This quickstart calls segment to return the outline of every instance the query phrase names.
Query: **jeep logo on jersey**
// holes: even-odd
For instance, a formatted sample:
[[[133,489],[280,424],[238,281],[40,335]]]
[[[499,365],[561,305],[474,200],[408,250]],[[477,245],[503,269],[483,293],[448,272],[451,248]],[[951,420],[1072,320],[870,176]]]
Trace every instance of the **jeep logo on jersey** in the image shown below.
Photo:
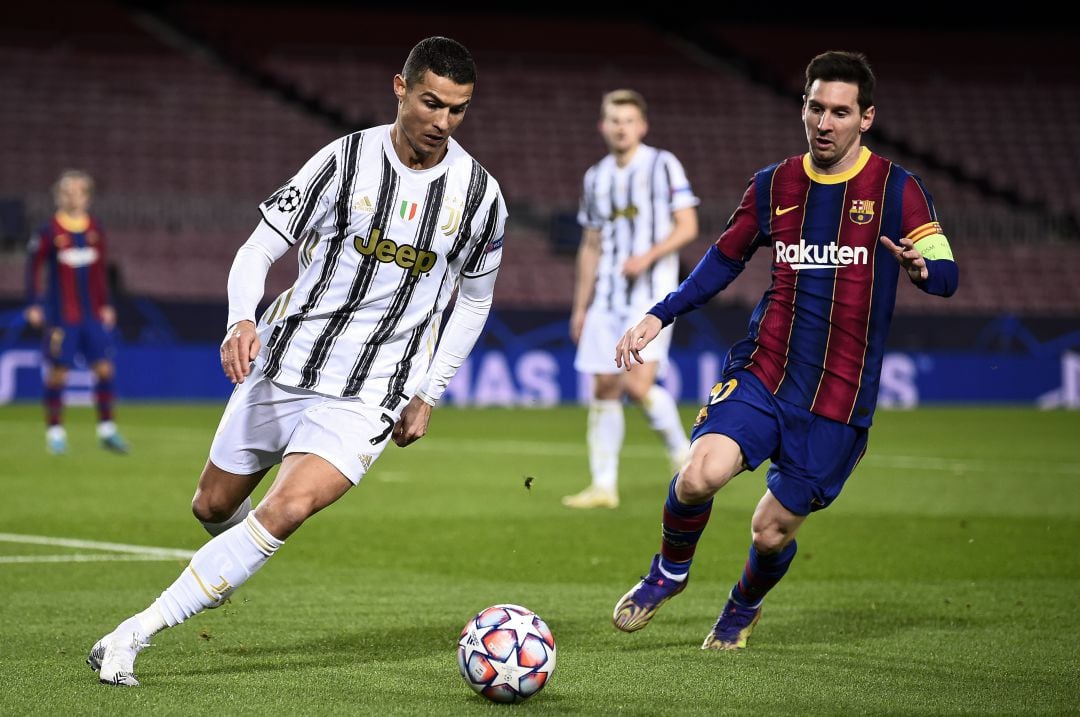
[[[805,239],[801,237],[799,244],[786,244],[779,241],[775,243],[775,263],[785,263],[790,265],[792,269],[827,269],[859,264],[869,264],[869,250],[865,247],[839,246],[835,244],[820,245],[806,244]]]
[[[635,204],[628,204],[626,207],[620,208],[613,205],[610,220],[614,221],[620,218],[624,218],[632,222],[635,220],[639,212],[639,210]]]
[[[380,239],[381,230],[373,229],[369,237],[363,237],[357,234],[354,238],[354,246],[359,253],[366,256],[372,256],[379,261],[385,263],[393,263],[404,269],[408,270],[413,277],[430,272],[437,262],[437,253],[425,250],[419,250],[410,245],[399,245],[391,239]]]

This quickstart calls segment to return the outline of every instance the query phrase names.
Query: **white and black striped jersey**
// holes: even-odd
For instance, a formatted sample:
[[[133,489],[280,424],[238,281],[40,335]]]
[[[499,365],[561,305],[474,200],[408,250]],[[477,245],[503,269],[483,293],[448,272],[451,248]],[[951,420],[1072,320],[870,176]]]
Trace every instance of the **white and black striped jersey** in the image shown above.
[[[680,161],[670,152],[641,144],[626,167],[617,166],[614,156],[610,154],[587,170],[578,216],[579,225],[601,231],[601,254],[597,270],[592,306],[619,313],[641,314],[677,287],[679,262],[677,253],[668,254],[630,282],[621,273],[622,264],[631,256],[643,253],[652,245],[666,239],[673,227],[673,211],[699,205]]]
[[[293,286],[277,298],[260,319],[259,330],[264,345],[259,360],[267,376],[277,383],[331,395],[357,398],[393,411],[413,395],[430,362],[441,317],[460,276],[479,276],[499,269],[507,211],[496,180],[451,137],[444,160],[428,170],[411,170],[398,159],[390,139],[390,124],[346,135],[317,152],[294,177],[259,206],[263,217],[299,254],[299,277]]]

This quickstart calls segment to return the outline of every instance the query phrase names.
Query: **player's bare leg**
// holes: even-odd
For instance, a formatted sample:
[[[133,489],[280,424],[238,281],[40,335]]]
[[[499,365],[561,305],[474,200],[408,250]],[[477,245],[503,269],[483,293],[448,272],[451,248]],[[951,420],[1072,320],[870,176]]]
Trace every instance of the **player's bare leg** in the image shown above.
[[[308,518],[333,503],[346,493],[353,485],[337,468],[320,456],[308,453],[287,454],[273,484],[255,511],[255,515],[263,526],[279,540],[285,540]]]
[[[702,649],[733,650],[744,648],[753,629],[760,618],[762,601],[769,590],[784,576],[794,557],[797,547],[794,536],[807,517],[794,514],[782,505],[768,489],[757,506],[751,522],[753,542],[743,575],[733,589],[716,623],[705,639]]]
[[[208,459],[200,477],[192,502],[192,512],[211,536],[216,536],[242,521],[252,510],[251,494],[271,468],[267,468],[250,475],[232,473],[219,468]]]
[[[260,569],[307,518],[336,501],[353,485],[327,460],[312,454],[291,454],[285,457],[275,482],[257,509],[239,524],[213,538],[195,553],[186,569],[147,609],[127,619],[93,646],[87,659],[89,665],[100,672],[101,683],[118,686],[135,686],[139,684],[134,672],[134,661],[153,635],[165,628],[177,625],[203,610],[219,606],[241,585]]]

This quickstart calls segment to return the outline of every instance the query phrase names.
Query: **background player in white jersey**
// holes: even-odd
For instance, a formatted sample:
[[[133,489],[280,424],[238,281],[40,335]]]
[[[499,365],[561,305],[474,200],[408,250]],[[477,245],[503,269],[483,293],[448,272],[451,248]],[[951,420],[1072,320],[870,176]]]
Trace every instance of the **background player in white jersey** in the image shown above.
[[[583,226],[570,327],[571,336],[578,346],[574,368],[593,377],[593,399],[590,404],[587,436],[592,484],[580,493],[563,498],[563,504],[573,508],[618,507],[618,461],[624,435],[623,396],[627,396],[641,406],[652,428],[663,438],[674,471],[679,469],[690,447],[673,396],[655,381],[665,366],[671,339],[670,326],[650,345],[640,375],[614,370],[610,350],[639,314],[678,287],[678,251],[698,236],[697,200],[679,160],[669,152],[642,144],[648,129],[646,101],[638,92],[622,89],[603,96],[599,129],[610,153],[586,172],[578,222]]]
[[[193,500],[193,512],[214,537],[197,552],[179,578],[145,610],[128,619],[94,645],[87,660],[106,684],[135,686],[134,659],[153,634],[219,604],[259,569],[307,518],[338,499],[359,482],[391,438],[403,447],[425,435],[432,409],[475,343],[489,312],[500,257],[507,211],[496,181],[451,138],[472,98],[476,69],[468,50],[453,40],[435,36],[418,43],[392,84],[399,106],[395,123],[350,134],[326,146],[261,206],[263,220],[237,254],[229,276],[229,327],[221,348],[222,369],[237,386],[225,410]],[[253,319],[271,263],[297,245],[300,277],[255,324]],[[249,496],[269,469],[280,462],[279,475],[254,511]],[[436,353],[432,356],[441,314],[456,286],[459,296]]]

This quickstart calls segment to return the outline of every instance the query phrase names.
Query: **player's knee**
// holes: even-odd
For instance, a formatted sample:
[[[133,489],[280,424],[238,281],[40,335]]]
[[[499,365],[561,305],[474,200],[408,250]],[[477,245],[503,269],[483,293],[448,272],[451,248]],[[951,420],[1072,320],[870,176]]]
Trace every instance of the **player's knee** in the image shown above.
[[[627,396],[633,401],[638,404],[642,404],[645,402],[650,390],[651,386],[641,386],[633,384],[628,384],[626,390]]]
[[[611,375],[607,374],[599,374],[594,376],[593,395],[594,399],[599,400],[617,400],[621,399],[624,389],[622,381],[620,376],[616,374]]]
[[[296,500],[272,500],[263,502],[256,513],[258,520],[269,533],[280,540],[284,540],[297,530],[314,511],[313,507],[302,501]]]
[[[98,379],[105,381],[112,380],[115,372],[113,364],[107,360],[102,360],[95,363],[93,367],[93,372]]]
[[[682,501],[692,503],[704,502],[714,495],[741,470],[733,460],[722,451],[715,451],[696,444],[691,450],[689,457],[680,472],[676,489],[678,498]]]
[[[725,482],[716,475],[714,468],[707,459],[707,456],[692,454],[680,472],[676,489],[679,500],[685,503],[694,504],[704,502],[713,496]]]
[[[222,496],[216,496],[209,492],[199,490],[192,499],[192,512],[196,519],[203,523],[220,523],[226,521],[236,510],[237,506],[229,504]]]
[[[760,528],[753,528],[752,544],[759,554],[769,555],[781,552],[794,538],[794,533],[783,530],[781,526],[775,525],[771,525]]]

